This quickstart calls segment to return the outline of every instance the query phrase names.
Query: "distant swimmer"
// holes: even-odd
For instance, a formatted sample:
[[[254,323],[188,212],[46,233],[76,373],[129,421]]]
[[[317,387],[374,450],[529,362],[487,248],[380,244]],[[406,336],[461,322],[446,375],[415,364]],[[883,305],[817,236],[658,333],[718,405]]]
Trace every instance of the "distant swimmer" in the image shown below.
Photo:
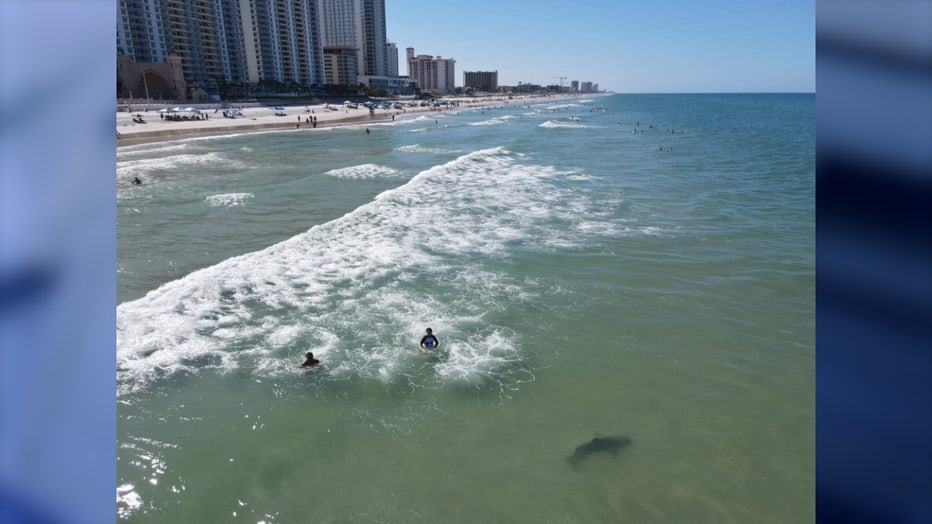
[[[142,181],[137,177],[136,176],[132,182],[135,185],[141,185],[142,183]]]
[[[429,327],[427,327],[425,336],[420,340],[420,346],[423,352],[427,352],[428,350],[432,350],[439,346],[439,342],[437,338],[432,334],[432,329]]]
[[[312,352],[307,352],[305,357],[306,357],[304,361],[301,365],[301,367],[312,367],[320,364],[320,360],[315,359]]]

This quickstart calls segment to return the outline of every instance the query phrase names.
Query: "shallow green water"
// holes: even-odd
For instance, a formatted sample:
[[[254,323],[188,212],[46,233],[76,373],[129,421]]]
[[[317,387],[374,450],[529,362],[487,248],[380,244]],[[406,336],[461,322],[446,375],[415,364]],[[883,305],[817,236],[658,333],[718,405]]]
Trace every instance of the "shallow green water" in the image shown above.
[[[131,147],[118,151],[118,515],[130,522],[802,522],[814,520],[814,95],[615,95],[423,116],[385,125],[282,132]],[[593,455],[573,469],[564,459],[595,436],[622,433],[633,441],[617,455]],[[423,356],[415,345],[428,324],[441,340],[440,356]],[[310,372],[296,366],[308,349],[325,363]]]

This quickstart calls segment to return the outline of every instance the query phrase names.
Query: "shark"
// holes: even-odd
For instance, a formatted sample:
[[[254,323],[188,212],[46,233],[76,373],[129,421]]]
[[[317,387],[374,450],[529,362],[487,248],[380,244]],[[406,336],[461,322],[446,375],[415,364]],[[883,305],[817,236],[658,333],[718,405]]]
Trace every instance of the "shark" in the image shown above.
[[[617,455],[620,449],[632,443],[631,439],[624,435],[618,435],[603,437],[597,436],[590,441],[577,447],[572,456],[566,458],[574,468],[585,458],[591,455],[608,453],[613,455]]]

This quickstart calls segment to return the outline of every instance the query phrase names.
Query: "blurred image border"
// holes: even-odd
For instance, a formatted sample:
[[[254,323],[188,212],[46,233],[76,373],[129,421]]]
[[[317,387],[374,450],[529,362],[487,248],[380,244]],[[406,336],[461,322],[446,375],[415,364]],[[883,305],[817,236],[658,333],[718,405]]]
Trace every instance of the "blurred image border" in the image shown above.
[[[115,520],[116,473],[115,324],[116,255],[115,172],[116,4],[105,0],[44,1],[6,0],[0,3],[0,417],[0,522],[99,523]],[[907,523],[932,521],[932,337],[930,333],[932,247],[927,227],[930,210],[932,59],[930,3],[915,1],[821,1],[817,3],[817,180],[816,517],[819,522],[870,522]]]

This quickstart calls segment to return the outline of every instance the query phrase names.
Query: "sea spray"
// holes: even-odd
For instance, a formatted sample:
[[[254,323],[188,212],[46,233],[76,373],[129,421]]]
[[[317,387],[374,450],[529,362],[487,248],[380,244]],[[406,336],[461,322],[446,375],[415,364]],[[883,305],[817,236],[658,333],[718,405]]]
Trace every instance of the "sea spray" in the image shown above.
[[[586,213],[587,199],[551,183],[565,174],[548,166],[535,165],[502,148],[474,152],[422,172],[401,187],[380,194],[375,200],[337,219],[258,252],[238,256],[166,284],[141,299],[117,307],[119,392],[137,391],[155,380],[180,373],[227,372],[238,370],[257,375],[291,373],[290,360],[306,348],[325,360],[335,376],[352,375],[390,381],[406,363],[407,346],[424,324],[434,322],[450,339],[437,375],[442,380],[490,380],[516,383],[528,377],[499,378],[498,372],[510,373],[522,354],[508,330],[492,325],[479,328],[477,319],[514,305],[516,300],[532,301],[537,292],[490,268],[486,260],[509,256],[514,249],[549,249],[574,245],[568,224]],[[341,173],[394,172],[363,165]]]

